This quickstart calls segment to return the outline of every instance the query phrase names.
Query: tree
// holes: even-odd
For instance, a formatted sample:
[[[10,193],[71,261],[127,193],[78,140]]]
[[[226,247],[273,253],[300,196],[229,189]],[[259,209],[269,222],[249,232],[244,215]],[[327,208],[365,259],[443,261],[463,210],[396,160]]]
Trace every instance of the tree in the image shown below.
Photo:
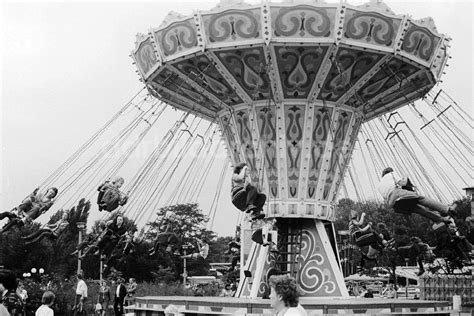
[[[43,226],[37,222],[29,223],[19,229],[15,228],[5,233],[0,235],[0,264],[15,271],[18,276],[28,271],[32,268],[43,268],[48,274],[53,273],[68,276],[74,273],[76,264],[74,258],[69,255],[77,245],[78,234],[77,221],[87,221],[88,213],[91,203],[82,198],[76,207],[70,208],[68,218],[69,224],[65,231],[55,240],[43,239],[38,242],[26,245],[24,241],[21,237],[28,235],[40,229]],[[62,217],[63,212],[62,208],[52,215],[48,223],[53,223]]]
[[[158,234],[164,229],[163,224],[165,221],[169,223],[174,233],[178,237],[178,241],[173,245],[178,249],[182,249],[182,245],[188,245],[192,247],[187,249],[187,253],[194,252],[198,252],[198,242],[203,241],[211,245],[213,240],[216,236],[214,232],[208,230],[205,226],[209,219],[201,211],[196,203],[190,203],[186,204],[179,204],[160,208],[157,212],[157,217],[155,221],[148,224],[148,230],[145,234],[145,240],[152,246]],[[178,279],[183,270],[183,260],[178,256],[167,253],[160,248],[157,257],[161,258],[159,265],[165,267],[171,267],[174,269],[176,278]],[[206,260],[198,259],[196,260],[187,260],[187,270],[189,275],[208,275],[209,267]]]

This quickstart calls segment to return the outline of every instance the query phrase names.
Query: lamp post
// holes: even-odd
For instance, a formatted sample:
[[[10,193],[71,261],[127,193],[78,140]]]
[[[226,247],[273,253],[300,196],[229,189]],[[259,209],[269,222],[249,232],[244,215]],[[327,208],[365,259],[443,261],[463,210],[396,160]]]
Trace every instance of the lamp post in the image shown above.
[[[79,230],[78,239],[78,245],[82,243],[82,238],[83,230],[85,229],[86,225],[86,223],[84,222],[77,222],[76,224]],[[82,252],[80,249],[78,252],[78,258],[77,273],[78,275],[81,271],[81,260]]]
[[[187,253],[186,251],[189,247],[189,245],[185,244],[182,247],[184,252],[183,261],[184,259],[183,270],[183,284],[185,287],[187,280],[187,272],[186,267],[187,261],[186,257]]]

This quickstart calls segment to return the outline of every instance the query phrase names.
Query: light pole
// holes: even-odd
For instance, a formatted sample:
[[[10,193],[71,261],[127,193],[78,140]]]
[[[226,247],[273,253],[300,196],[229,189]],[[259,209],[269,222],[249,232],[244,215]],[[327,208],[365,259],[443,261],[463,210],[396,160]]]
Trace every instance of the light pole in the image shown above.
[[[186,257],[187,253],[186,250],[188,249],[189,245],[185,244],[182,247],[184,252],[183,261],[184,259],[183,270],[183,284],[185,287],[187,280],[187,272],[186,267],[187,261]]]
[[[85,229],[86,225],[86,223],[84,222],[77,222],[76,224],[79,230],[78,239],[78,245],[82,243],[82,238],[83,230]],[[77,270],[77,274],[81,273],[81,260],[82,252],[80,249],[78,252],[78,261]]]

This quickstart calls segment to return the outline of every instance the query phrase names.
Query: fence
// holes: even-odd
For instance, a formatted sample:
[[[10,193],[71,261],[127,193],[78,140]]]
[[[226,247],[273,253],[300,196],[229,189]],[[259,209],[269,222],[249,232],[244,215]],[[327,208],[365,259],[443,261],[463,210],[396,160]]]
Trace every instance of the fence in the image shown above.
[[[472,275],[436,275],[432,276],[422,276],[420,279],[420,293],[421,299],[425,300],[448,301],[452,302],[453,295],[457,295],[461,296],[463,305],[470,304],[474,304],[474,279]]]

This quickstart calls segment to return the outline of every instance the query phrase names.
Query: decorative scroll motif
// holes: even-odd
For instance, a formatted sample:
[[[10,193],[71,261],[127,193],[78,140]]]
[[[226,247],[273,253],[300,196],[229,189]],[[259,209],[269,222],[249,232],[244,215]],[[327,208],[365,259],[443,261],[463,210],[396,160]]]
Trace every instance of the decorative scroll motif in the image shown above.
[[[297,257],[298,265],[297,283],[299,284],[304,296],[313,294],[318,294],[318,296],[331,296],[338,295],[338,288],[335,281],[335,276],[333,270],[338,268],[336,267],[331,267],[327,259],[328,254],[322,246],[323,244],[314,224],[303,227],[303,232],[301,244],[301,254]]]
[[[163,89],[162,87],[157,85],[156,83],[152,82],[151,84],[154,89],[158,94],[159,92],[159,98],[163,100],[171,103],[171,104],[180,106],[185,109],[189,106],[189,105],[190,104],[186,103],[176,96],[176,94],[172,94]]]
[[[349,124],[353,113],[340,110],[339,116],[337,118],[334,136],[333,143],[333,147],[326,177],[323,193],[323,200],[327,200],[337,170],[341,167],[340,162],[340,156],[342,152],[345,138],[349,129]]]
[[[141,71],[143,75],[144,75],[149,72],[152,68],[157,62],[157,58],[155,55],[154,49],[152,44],[151,39],[148,38],[148,39],[140,44],[139,47],[134,55],[137,62],[137,65]]]
[[[330,132],[331,119],[333,111],[333,108],[323,107],[315,107],[314,114],[311,138],[311,153],[308,177],[308,183],[306,197],[309,198],[314,198],[321,171],[321,167],[324,156],[324,151],[327,143],[327,139]]]
[[[165,56],[169,56],[175,54],[175,53],[184,51],[197,46],[197,37],[196,32],[193,25],[193,19],[189,19],[184,21],[174,23],[165,29],[154,32],[161,49]]]
[[[381,14],[374,12],[359,12],[348,9],[346,13],[344,29],[345,29],[344,36],[349,39],[357,40],[362,42],[390,47],[393,46],[401,21],[400,19],[395,19],[389,18]]]
[[[262,48],[249,48],[247,49],[235,49],[223,51],[216,51],[215,54],[242,87],[248,94],[252,100],[266,100],[270,98],[270,83],[269,78],[265,71],[267,69],[267,65],[264,53]]]
[[[393,102],[398,99],[400,99],[400,104],[410,102],[407,100],[407,96],[415,91],[419,92],[411,99],[414,99],[422,96],[430,90],[433,85],[425,72],[421,72],[412,78],[408,80],[403,81],[401,86],[387,95],[380,98],[376,100],[374,104],[366,104],[363,109],[363,113],[368,113]]]
[[[221,128],[226,139],[229,147],[229,153],[232,157],[232,161],[236,162],[240,162],[243,161],[243,160],[240,154],[239,143],[237,139],[235,138],[236,132],[235,126],[232,123],[230,114],[225,114],[227,115],[223,115],[220,119],[221,124]]]
[[[410,26],[408,28],[404,37],[401,49],[406,52],[410,54],[426,61],[430,60],[439,42],[440,38],[434,35],[427,29],[416,25],[410,22]]]
[[[353,144],[356,142],[358,133],[359,133],[360,127],[362,123],[362,117],[358,116],[360,117],[356,117],[353,126],[351,133],[349,137],[349,144],[346,149],[346,151],[342,154],[343,156],[343,161],[340,167],[344,169],[345,170],[340,170],[340,174],[335,185],[336,190],[333,190],[333,195],[331,200],[334,201],[336,199],[340,184],[342,182],[345,171],[351,157],[353,148]]]
[[[275,107],[264,107],[257,110],[257,120],[259,131],[260,143],[259,145],[263,150],[264,157],[270,197],[273,198],[278,198],[278,182],[277,159],[276,129],[276,118]]]
[[[318,8],[307,5],[299,5],[293,7],[273,8],[271,13],[272,15],[274,34],[277,37],[330,37],[334,24],[335,14],[336,8]]]
[[[242,99],[238,96],[226,80],[217,70],[213,63],[204,55],[200,55],[193,58],[186,59],[175,64],[174,65],[177,69],[210,93],[214,95],[227,105],[234,105],[243,103]]]
[[[307,98],[328,48],[327,46],[320,47],[316,46],[276,46],[275,51],[283,92],[285,98]]]
[[[218,42],[224,42],[240,40],[245,40],[259,38],[261,34],[259,32],[261,28],[260,19],[260,12],[258,8],[257,10],[229,10],[216,14],[203,16],[204,23],[209,42],[213,43]]]
[[[205,108],[216,113],[222,109],[216,106],[214,102],[212,101],[206,96],[197,90],[169,69],[165,68],[152,80],[159,85],[162,85],[166,87],[179,95],[183,96],[195,102]]]
[[[253,145],[253,140],[250,125],[250,121],[248,112],[241,110],[236,113],[235,117],[238,131],[240,139],[240,144],[243,150],[245,156],[245,160],[249,166],[251,179],[253,183],[258,183],[259,181],[258,167],[256,161],[256,153],[255,149]]]
[[[288,190],[288,198],[296,198],[298,191],[299,177],[302,147],[303,129],[304,125],[305,105],[285,105],[284,112],[285,110],[285,122],[286,140],[287,162]]]
[[[318,98],[327,101],[336,101],[346,92],[384,56],[381,54],[372,53],[365,51],[360,51],[351,49],[341,48],[338,52],[335,62],[334,62],[319,94]]]
[[[357,91],[357,95],[364,100],[369,100],[377,95],[382,93],[395,85],[399,84],[418,71],[418,68],[397,58],[393,58],[386,63],[381,68],[362,88]],[[346,104],[356,107],[356,108],[362,105],[357,102],[357,98],[354,94]]]

